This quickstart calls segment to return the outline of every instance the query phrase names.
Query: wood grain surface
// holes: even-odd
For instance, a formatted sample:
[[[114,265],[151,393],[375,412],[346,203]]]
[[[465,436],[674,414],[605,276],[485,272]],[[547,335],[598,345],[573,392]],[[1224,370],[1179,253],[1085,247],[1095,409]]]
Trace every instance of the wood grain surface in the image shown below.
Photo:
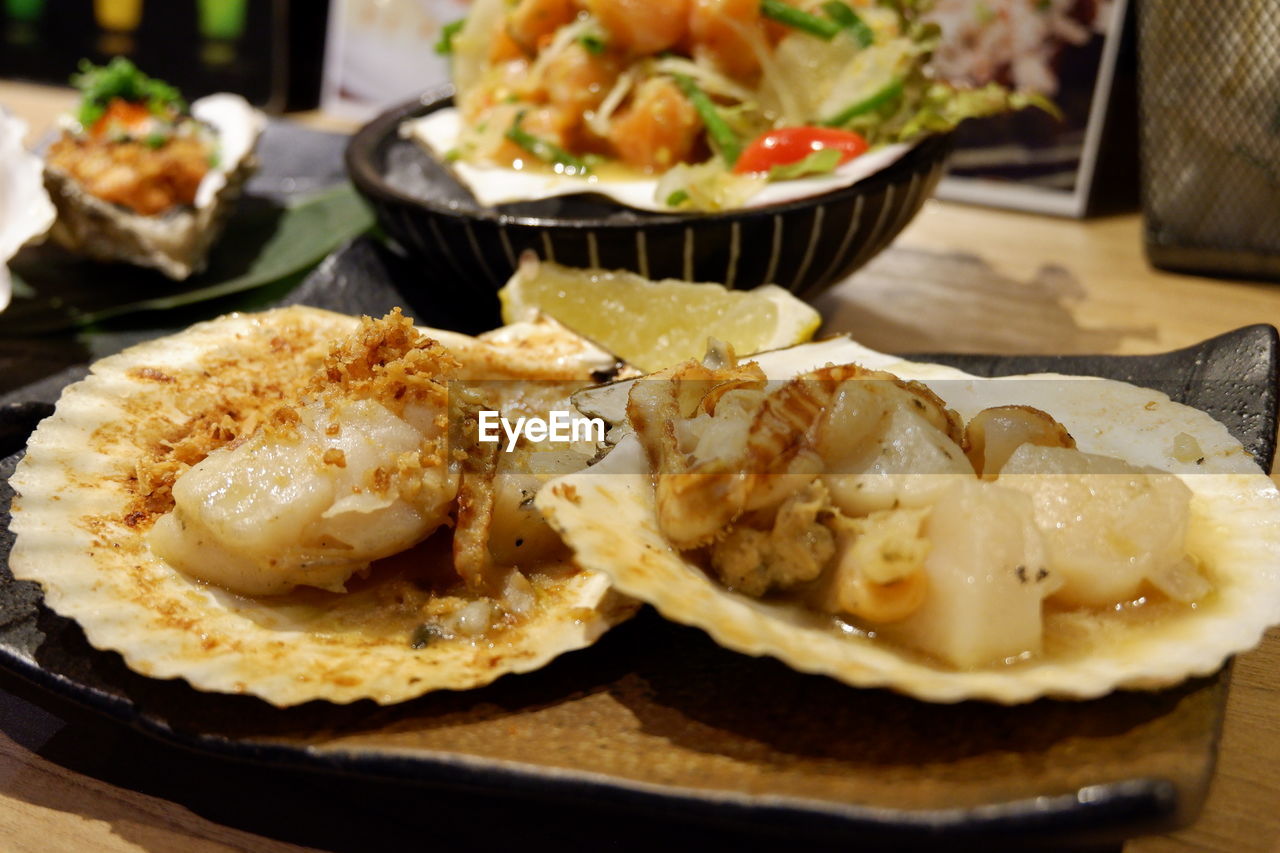
[[[515,823],[537,840],[569,846],[591,837],[603,848],[625,848],[633,830],[613,816],[492,801],[458,792],[427,791],[253,767],[185,753],[74,708],[8,676],[0,676],[0,849],[7,851],[88,850],[92,851],[374,849],[481,846],[492,825]],[[1154,272],[1143,258],[1140,218],[1130,215],[1079,223],[931,202],[890,252],[821,299],[828,330],[848,330],[869,346],[890,350],[1028,353],[1147,353],[1185,346],[1237,327],[1258,322],[1280,324],[1280,289],[1270,285],[1229,282]],[[1280,842],[1280,631],[1272,631],[1258,649],[1236,659],[1217,767],[1204,810],[1194,826],[1173,835],[1134,839],[1127,851],[1274,850]],[[35,139],[72,100],[65,90],[0,83],[0,103],[28,119]],[[747,849],[777,847],[777,841],[746,838],[737,845]],[[694,827],[671,842],[709,842]],[[306,114],[307,123],[340,129],[341,125]]]

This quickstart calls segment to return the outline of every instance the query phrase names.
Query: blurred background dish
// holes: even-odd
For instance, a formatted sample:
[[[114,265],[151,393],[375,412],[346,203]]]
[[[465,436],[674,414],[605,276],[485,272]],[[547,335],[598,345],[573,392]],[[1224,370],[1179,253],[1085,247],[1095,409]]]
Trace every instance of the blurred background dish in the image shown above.
[[[116,56],[126,56],[155,76],[168,80],[192,99],[219,91],[235,92],[269,112],[315,107],[318,103],[326,34],[328,2],[277,0],[1,0],[0,5],[0,77],[63,85],[82,57],[100,64]]]
[[[938,193],[940,198],[1078,217],[1137,205],[1136,99],[1132,17],[1126,0],[937,0],[929,15],[942,28],[942,38],[934,57],[934,67],[945,80],[973,85],[995,82],[1052,98],[1063,114],[1060,121],[1034,111],[977,119],[957,130],[955,155]]]
[[[427,287],[456,290],[449,296],[471,305],[473,311],[497,318],[497,291],[514,272],[521,252],[530,248],[546,259],[571,266],[632,270],[647,277],[721,282],[739,290],[773,282],[803,297],[811,297],[844,278],[888,246],[928,199],[942,174],[951,143],[948,135],[926,139],[892,166],[858,184],[828,194],[764,208],[708,214],[656,214],[622,208],[610,201],[583,195],[483,207],[459,184],[446,166],[400,135],[400,124],[451,105],[451,90],[443,89],[387,111],[356,133],[346,154],[352,182],[373,207],[385,232],[436,272]]]

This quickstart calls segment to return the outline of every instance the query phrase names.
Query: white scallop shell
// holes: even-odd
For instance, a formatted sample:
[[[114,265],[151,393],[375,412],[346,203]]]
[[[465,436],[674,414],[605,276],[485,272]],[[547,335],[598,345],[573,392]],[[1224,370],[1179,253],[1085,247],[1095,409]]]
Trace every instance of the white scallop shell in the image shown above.
[[[670,213],[675,211],[657,199],[658,178],[619,180],[592,175],[572,176],[494,166],[481,166],[462,161],[450,163],[454,173],[483,206],[534,200],[583,193],[596,193],[635,209]],[[753,208],[821,195],[856,183],[891,166],[913,147],[906,143],[885,146],[852,159],[828,175],[769,183],[747,200],[743,207]],[[461,118],[457,109],[451,107],[434,111],[426,116],[404,122],[400,133],[419,142],[443,162],[447,162],[449,152],[457,148],[461,130]]]
[[[10,303],[12,283],[6,263],[25,245],[42,237],[53,224],[56,212],[42,181],[43,163],[38,156],[25,150],[23,143],[28,128],[25,122],[0,107],[0,312]]]
[[[155,216],[144,216],[90,195],[72,177],[52,167],[45,170],[45,183],[59,211],[52,235],[61,245],[98,261],[121,261],[155,269],[179,281],[203,269],[208,250],[219,235],[245,182],[257,167],[251,153],[265,125],[265,116],[239,95],[220,93],[195,100],[191,105],[192,116],[214,128],[218,141],[218,162],[203,178],[191,207]]]
[[[344,703],[367,698],[386,705],[439,689],[465,689],[489,683],[503,674],[533,671],[563,652],[588,646],[611,626],[633,614],[636,605],[612,593],[606,576],[582,570],[557,579],[534,580],[540,604],[526,622],[484,643],[450,639],[412,650],[403,635],[384,636],[358,628],[324,632],[311,627],[322,606],[283,598],[240,598],[187,578],[149,551],[142,531],[121,521],[131,496],[126,483],[135,461],[127,451],[140,417],[175,417],[174,376],[256,351],[268,353],[279,336],[311,342],[304,357],[311,358],[357,325],[354,318],[296,306],[255,315],[233,314],[133,348],[94,364],[90,377],[65,389],[54,415],[39,425],[11,482],[18,495],[13,504],[12,529],[17,536],[9,561],[15,578],[40,582],[49,608],[80,623],[92,646],[120,652],[131,669],[156,678],[182,678],[201,690],[252,694],[280,707],[318,699]],[[368,619],[386,604],[371,601]]]
[[[704,629],[722,646],[749,654],[773,656],[802,671],[829,675],[856,687],[887,687],[927,701],[946,702],[979,699],[1011,704],[1047,697],[1088,699],[1122,688],[1155,689],[1216,671],[1230,655],[1254,647],[1267,627],[1280,622],[1280,493],[1221,424],[1200,411],[1172,402],[1163,394],[1114,381],[1045,375],[984,380],[947,367],[905,361],[847,344],[846,359],[927,383],[966,418],[988,406],[1023,402],[1053,413],[1076,438],[1080,448],[1177,473],[1193,493],[1190,542],[1216,587],[1215,595],[1190,613],[1126,632],[1124,643],[1094,648],[1086,655],[1062,660],[1042,659],[1004,668],[961,671],[941,669],[866,637],[836,635],[827,622],[790,606],[753,599],[727,591],[669,545],[656,523],[652,483],[638,441],[628,436],[597,467],[556,480],[540,491],[535,503],[574,549],[581,564],[609,574],[618,591],[652,603],[667,618]],[[1195,437],[1205,455],[1203,465],[1173,459],[1174,440],[1181,432]]]

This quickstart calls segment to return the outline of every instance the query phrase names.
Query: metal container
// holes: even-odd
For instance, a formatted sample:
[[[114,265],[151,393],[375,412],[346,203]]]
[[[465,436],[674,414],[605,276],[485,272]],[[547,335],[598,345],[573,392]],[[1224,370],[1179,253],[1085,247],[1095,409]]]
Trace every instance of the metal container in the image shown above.
[[[1280,280],[1280,3],[1275,0],[1143,0],[1139,5],[1139,78],[1141,121],[1142,179],[1148,256],[1155,267],[1205,274]]]

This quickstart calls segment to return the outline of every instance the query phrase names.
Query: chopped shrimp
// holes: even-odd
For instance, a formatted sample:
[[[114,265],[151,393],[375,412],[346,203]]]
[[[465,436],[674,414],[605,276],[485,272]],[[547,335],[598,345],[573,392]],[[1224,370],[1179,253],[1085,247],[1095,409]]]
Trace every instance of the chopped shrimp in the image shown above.
[[[761,28],[760,3],[756,0],[692,0],[689,29],[692,52],[695,57],[709,62],[729,76],[740,79],[752,76],[759,71],[759,61],[750,40]]]
[[[506,21],[500,18],[496,21],[490,40],[488,54],[488,60],[492,65],[525,58],[527,55],[524,48],[510,34]]]
[[[574,20],[578,13],[578,9],[575,0],[520,0],[507,19],[507,33],[511,39],[528,53],[535,53],[553,36],[556,30]]]
[[[637,55],[649,55],[673,48],[685,38],[689,23],[690,0],[587,0],[588,9],[608,31],[613,45],[624,51]]]
[[[553,58],[544,69],[543,83],[549,103],[570,115],[581,116],[583,112],[597,108],[612,88],[622,70],[622,64],[615,54],[593,54],[580,44],[573,44]]]
[[[549,105],[530,107],[512,104],[503,104],[494,108],[487,117],[485,126],[486,132],[477,139],[476,153],[496,163],[507,165],[538,162],[536,157],[504,135],[520,115],[522,129],[533,136],[562,147],[568,147],[567,142],[577,116]]]
[[[623,162],[632,167],[647,172],[664,171],[678,163],[689,161],[702,126],[696,111],[674,83],[664,78],[651,78],[640,85],[629,107],[622,111],[610,126],[608,138]]]

